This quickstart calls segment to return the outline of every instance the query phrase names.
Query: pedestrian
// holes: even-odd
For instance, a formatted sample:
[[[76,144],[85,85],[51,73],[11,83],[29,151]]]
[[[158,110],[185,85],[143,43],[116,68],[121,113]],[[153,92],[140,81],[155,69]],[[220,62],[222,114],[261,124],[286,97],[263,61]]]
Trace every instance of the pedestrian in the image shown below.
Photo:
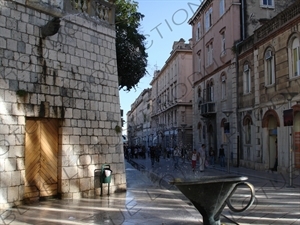
[[[277,171],[278,163],[278,151],[277,142],[277,138],[275,142],[276,147],[275,152],[276,150],[275,155],[275,162],[273,168],[272,167],[271,171]]]
[[[174,168],[177,169],[178,168],[179,158],[181,154],[179,148],[176,146],[174,150],[174,155],[173,153],[174,161]]]
[[[127,150],[128,152],[128,159],[132,158],[132,153],[130,145]]]
[[[156,146],[155,150],[156,162],[159,162],[160,161],[160,157],[162,149],[161,146]]]
[[[199,157],[200,171],[200,172],[204,172],[205,163],[206,157],[206,152],[205,148],[206,148],[205,144],[202,144],[201,148],[200,148],[198,153]]]
[[[212,147],[210,147],[209,152],[209,162],[211,166],[214,166],[215,154],[215,153]]]
[[[192,167],[193,173],[195,171],[197,159],[197,153],[195,148],[192,153],[192,158],[191,156],[192,162]]]
[[[152,168],[154,166],[155,158],[156,158],[155,154],[155,150],[154,146],[151,146],[150,149],[150,156]]]
[[[181,149],[181,158],[183,159],[183,163],[185,163],[185,154],[186,156],[185,152],[185,148],[183,146]]]
[[[138,159],[138,149],[136,145],[134,148],[134,154],[133,152],[134,156],[133,158]]]
[[[225,167],[225,152],[223,146],[223,144],[222,144],[219,150],[219,157],[220,165],[221,167]]]

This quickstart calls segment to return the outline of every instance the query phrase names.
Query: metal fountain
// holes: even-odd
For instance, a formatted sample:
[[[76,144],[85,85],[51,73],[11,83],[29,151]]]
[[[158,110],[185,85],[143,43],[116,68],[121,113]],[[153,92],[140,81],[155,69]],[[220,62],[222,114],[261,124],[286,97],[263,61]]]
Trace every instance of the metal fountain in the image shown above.
[[[220,215],[226,205],[234,212],[242,212],[249,208],[253,204],[255,197],[255,191],[253,185],[244,181],[249,178],[242,176],[227,175],[225,176],[208,176],[200,178],[196,180],[187,180],[175,179],[172,181],[170,183],[175,185],[191,202],[200,213],[203,218],[203,225],[221,225]],[[250,190],[251,196],[249,201],[246,205],[241,208],[234,208],[231,203],[230,199],[239,186],[243,186],[241,185],[247,186]]]

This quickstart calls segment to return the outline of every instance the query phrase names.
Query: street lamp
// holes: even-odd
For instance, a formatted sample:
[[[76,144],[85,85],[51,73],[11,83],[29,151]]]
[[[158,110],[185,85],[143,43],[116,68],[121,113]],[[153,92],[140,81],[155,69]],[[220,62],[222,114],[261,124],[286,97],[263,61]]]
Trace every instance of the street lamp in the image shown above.
[[[227,172],[230,173],[230,159],[229,161],[230,153],[230,135],[229,136],[229,144],[227,148]],[[229,119],[230,115],[234,112],[230,110],[225,110],[221,112],[226,116],[228,121],[228,125],[230,125],[229,121]],[[230,130],[230,126],[227,128],[229,128],[227,131],[226,129],[226,133],[230,134]],[[224,132],[225,133],[225,129]]]
[[[293,151],[292,147],[290,143],[291,143],[292,133],[291,126],[292,128],[293,124],[289,124],[289,131],[288,144],[289,150],[288,154],[289,158],[289,187],[293,187],[292,170],[293,165],[292,161],[293,157],[292,155]],[[291,101],[295,96],[299,94],[300,93],[294,92],[289,92],[285,93],[279,93],[287,99],[288,103],[288,108],[291,109]]]

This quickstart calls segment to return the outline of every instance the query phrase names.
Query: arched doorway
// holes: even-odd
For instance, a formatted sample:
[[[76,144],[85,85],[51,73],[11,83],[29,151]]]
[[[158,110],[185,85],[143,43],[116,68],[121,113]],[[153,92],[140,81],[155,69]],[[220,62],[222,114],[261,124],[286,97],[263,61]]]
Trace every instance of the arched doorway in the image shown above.
[[[262,121],[262,126],[263,128],[267,128],[268,132],[268,137],[267,142],[269,163],[268,164],[269,168],[273,168],[275,163],[276,157],[278,151],[277,146],[277,127],[279,127],[279,118],[277,114],[274,110],[270,109],[265,114]]]

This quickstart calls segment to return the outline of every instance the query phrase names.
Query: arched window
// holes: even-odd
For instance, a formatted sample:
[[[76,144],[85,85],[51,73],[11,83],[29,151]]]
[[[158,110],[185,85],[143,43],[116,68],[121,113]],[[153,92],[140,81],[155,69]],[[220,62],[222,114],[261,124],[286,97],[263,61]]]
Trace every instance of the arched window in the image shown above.
[[[245,116],[245,117],[243,121],[244,133],[245,134],[244,137],[244,143],[248,145],[251,144],[251,130],[252,120],[250,116],[249,115]]]
[[[289,69],[289,73],[290,79],[300,76],[300,48],[299,35],[295,33],[294,34],[293,33],[287,43],[288,47],[288,55]]]
[[[271,49],[269,48],[268,48],[265,53],[264,58],[265,76],[265,86],[269,86],[275,84],[275,63],[273,53]]]
[[[292,75],[295,76],[295,77],[300,75],[300,51],[299,40],[298,38],[294,38],[292,42],[292,52],[291,50],[292,56],[292,71]]]

